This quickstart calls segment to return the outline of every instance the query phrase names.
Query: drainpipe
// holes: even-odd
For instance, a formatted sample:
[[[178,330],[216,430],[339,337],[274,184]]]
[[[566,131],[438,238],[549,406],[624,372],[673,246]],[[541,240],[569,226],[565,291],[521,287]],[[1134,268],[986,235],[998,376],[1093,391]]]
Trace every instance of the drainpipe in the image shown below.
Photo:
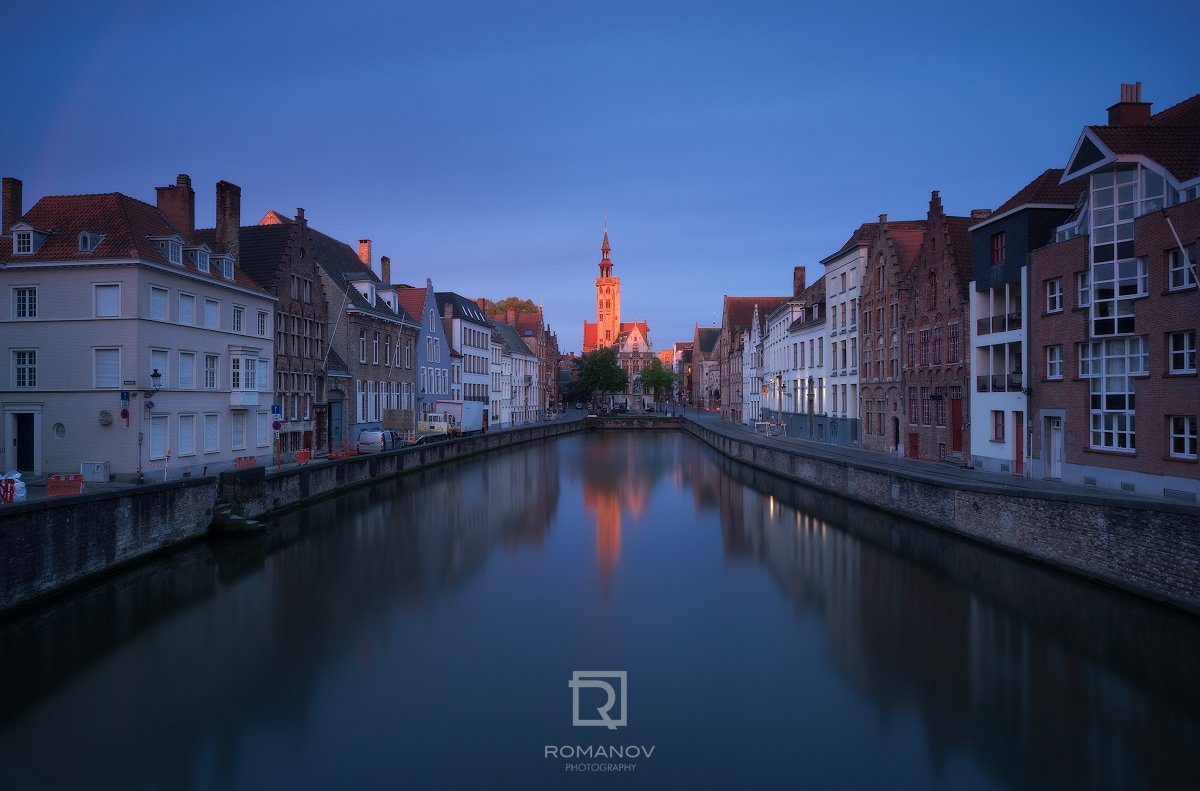
[[[1190,260],[1178,234],[1164,208],[1162,212],[1167,224],[1170,229],[1182,256],[1184,261],[1191,271],[1192,276],[1195,281],[1200,282],[1200,280],[1197,276],[1196,262]]]

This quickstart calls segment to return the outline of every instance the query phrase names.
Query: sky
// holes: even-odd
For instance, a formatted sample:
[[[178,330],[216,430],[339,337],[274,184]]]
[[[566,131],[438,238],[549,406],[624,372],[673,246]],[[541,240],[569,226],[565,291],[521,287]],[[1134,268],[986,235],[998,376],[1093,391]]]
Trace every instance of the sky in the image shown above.
[[[372,238],[375,257],[390,255],[394,280],[495,299],[514,295],[540,303],[563,352],[581,349],[583,321],[595,321],[594,284],[606,216],[625,321],[648,320],[656,350],[692,337],[694,326],[719,323],[723,295],[790,294],[792,267],[807,266],[809,283],[862,221],[924,218],[934,188],[951,214],[995,207],[1048,167],[1063,167],[1084,125],[1103,123],[1122,83],[1139,81],[1155,112],[1200,92],[1195,33],[1200,27],[1200,3],[1163,0],[1147,3],[979,3],[557,2],[171,3],[125,0],[60,2],[11,4],[5,8],[6,123],[0,126],[0,174],[23,180],[25,210],[43,195],[119,192],[153,203],[155,190],[187,172],[196,188],[197,226],[213,226],[215,183],[223,178],[242,186],[242,224],[254,224],[271,208],[291,216],[302,206],[312,227],[351,244]]]

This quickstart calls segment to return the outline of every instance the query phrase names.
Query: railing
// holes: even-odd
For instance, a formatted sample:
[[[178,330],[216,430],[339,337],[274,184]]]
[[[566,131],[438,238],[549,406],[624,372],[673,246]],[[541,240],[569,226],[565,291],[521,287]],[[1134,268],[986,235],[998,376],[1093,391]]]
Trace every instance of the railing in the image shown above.
[[[991,377],[986,375],[979,375],[977,378],[977,392],[990,392],[990,385]]]
[[[1021,329],[1023,321],[1023,315],[1020,311],[977,319],[977,334],[981,335]]]
[[[1023,379],[1021,373],[1017,372],[1009,374],[977,375],[977,392],[1023,392]]]

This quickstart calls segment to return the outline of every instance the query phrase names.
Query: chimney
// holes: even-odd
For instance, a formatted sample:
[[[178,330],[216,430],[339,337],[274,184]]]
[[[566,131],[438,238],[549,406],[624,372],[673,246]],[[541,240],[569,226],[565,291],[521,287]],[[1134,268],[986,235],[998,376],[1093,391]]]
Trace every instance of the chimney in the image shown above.
[[[188,243],[194,239],[195,223],[195,197],[188,174],[179,174],[175,185],[156,188],[157,198],[157,208],[164,217]]]
[[[888,215],[885,213],[879,215],[879,224],[882,226],[886,226],[888,219]]]
[[[1151,104],[1141,101],[1141,82],[1130,84],[1121,83],[1121,97],[1119,102],[1108,108],[1108,124],[1112,126],[1143,126],[1149,123],[1151,116]]]
[[[363,265],[370,269],[372,265],[372,242],[368,239],[360,239],[358,249],[358,256]]]
[[[221,179],[216,185],[215,243],[219,252],[232,254],[236,262],[239,253],[240,215],[240,206],[241,190],[239,186]]]
[[[390,257],[386,256],[381,256],[381,280],[386,285],[390,285],[391,274],[390,267]]]
[[[806,268],[803,266],[795,266],[793,273],[793,298],[799,298],[806,288]]]
[[[446,319],[453,319],[453,302],[447,301],[443,308],[443,317]]]
[[[0,230],[0,234],[7,234],[10,230],[20,219],[23,214],[22,201],[22,181],[12,177],[4,177],[2,181],[2,194],[0,194],[0,201],[3,205],[2,226]]]
[[[516,319],[516,312],[515,308],[507,308],[505,314],[505,323],[511,326],[515,327]]]
[[[479,297],[475,300],[481,312],[486,312],[486,298]]]
[[[971,218],[980,220],[989,218],[992,213],[992,209],[972,209],[970,215]]]

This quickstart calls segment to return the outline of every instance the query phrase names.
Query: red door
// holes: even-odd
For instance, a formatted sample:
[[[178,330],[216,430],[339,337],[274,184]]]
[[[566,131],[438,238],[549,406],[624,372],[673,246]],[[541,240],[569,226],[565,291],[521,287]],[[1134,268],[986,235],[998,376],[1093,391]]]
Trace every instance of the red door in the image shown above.
[[[1013,412],[1014,426],[1014,441],[1013,445],[1014,451],[1013,466],[1014,474],[1023,476],[1023,413],[1019,412]]]
[[[961,452],[963,448],[962,409],[962,398],[951,398],[951,421],[952,437],[951,450],[955,452]]]
[[[911,458],[919,458],[919,433],[910,433],[909,438],[909,447],[907,455]]]

